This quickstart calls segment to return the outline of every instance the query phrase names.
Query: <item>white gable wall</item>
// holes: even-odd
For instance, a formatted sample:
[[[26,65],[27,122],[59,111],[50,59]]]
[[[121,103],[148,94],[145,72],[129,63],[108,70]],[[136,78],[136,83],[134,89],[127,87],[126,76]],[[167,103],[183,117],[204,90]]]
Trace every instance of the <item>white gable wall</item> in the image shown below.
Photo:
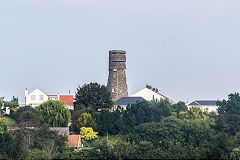
[[[199,106],[200,105],[195,106],[190,105],[186,106],[189,108],[188,109],[192,107],[201,107],[199,108],[203,111],[206,111],[210,113],[211,112],[219,113],[218,112],[218,106],[209,105],[205,105]]]
[[[25,96],[25,104],[27,105],[31,105],[29,106],[35,107],[48,100],[48,96],[40,90],[38,89],[36,89],[29,94]]]

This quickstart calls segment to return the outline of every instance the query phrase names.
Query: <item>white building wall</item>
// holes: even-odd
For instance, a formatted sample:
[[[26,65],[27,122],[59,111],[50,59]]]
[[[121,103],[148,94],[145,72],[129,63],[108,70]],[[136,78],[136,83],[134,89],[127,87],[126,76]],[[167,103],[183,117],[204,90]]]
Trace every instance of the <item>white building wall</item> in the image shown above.
[[[41,91],[42,90],[36,89],[29,94],[25,96],[25,104],[27,105],[31,105],[29,106],[35,107],[48,100],[48,96]]]

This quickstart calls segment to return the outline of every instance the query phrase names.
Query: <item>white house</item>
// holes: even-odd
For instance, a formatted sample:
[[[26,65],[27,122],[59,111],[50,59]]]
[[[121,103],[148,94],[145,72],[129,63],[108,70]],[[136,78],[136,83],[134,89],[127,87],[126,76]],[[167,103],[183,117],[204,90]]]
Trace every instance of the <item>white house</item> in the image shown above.
[[[196,100],[188,104],[187,105],[188,109],[192,107],[201,107],[199,108],[203,111],[212,112],[218,113],[218,105],[217,107],[216,102],[219,100]]]
[[[176,103],[175,102],[167,97],[159,93],[158,94],[158,89],[156,88],[154,88],[148,85],[145,86],[147,87],[134,94],[129,97],[141,97],[146,100],[149,101],[154,100],[158,100],[159,102],[162,98],[163,100],[166,99],[172,104]]]
[[[69,109],[74,109],[73,102],[73,95],[48,95],[41,91],[42,90],[36,89],[31,92],[32,93],[28,93],[28,89],[26,89],[25,92],[25,104],[26,106],[30,106],[34,107],[38,106],[44,102],[48,100],[57,100],[65,104],[65,107]]]
[[[25,104],[26,106],[30,106],[35,107],[48,100],[48,95],[47,95],[40,90],[38,89],[33,90],[31,93],[28,93],[28,89],[26,89],[25,92]]]

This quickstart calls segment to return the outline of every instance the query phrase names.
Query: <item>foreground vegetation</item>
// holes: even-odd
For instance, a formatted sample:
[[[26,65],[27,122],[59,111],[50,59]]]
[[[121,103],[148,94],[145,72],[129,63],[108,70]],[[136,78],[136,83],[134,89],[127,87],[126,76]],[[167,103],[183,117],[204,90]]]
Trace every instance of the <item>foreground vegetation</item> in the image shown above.
[[[219,110],[219,114],[203,112],[198,108],[187,109],[186,105],[182,102],[172,105],[166,100],[148,102],[144,101],[128,106],[126,110],[119,108],[112,112],[109,110],[114,104],[109,93],[107,92],[105,87],[95,83],[91,83],[78,88],[75,103],[76,109],[71,114],[71,123],[70,130],[81,134],[82,135],[85,148],[78,150],[67,147],[67,140],[66,136],[58,135],[57,132],[49,130],[49,126],[57,126],[62,127],[66,126],[66,119],[70,119],[70,112],[64,109],[62,105],[58,102],[54,101],[45,102],[40,106],[35,108],[27,107],[16,109],[11,116],[15,123],[15,126],[7,129],[7,123],[3,120],[0,121],[0,159],[6,158],[33,159],[240,159],[240,95],[237,93],[229,95],[228,99],[218,102]]]

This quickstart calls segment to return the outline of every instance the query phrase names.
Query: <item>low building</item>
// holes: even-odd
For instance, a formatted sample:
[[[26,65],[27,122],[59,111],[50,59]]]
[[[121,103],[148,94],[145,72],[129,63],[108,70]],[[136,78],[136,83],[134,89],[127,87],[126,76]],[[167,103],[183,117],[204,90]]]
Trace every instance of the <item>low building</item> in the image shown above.
[[[70,131],[69,133],[69,127],[50,127],[49,129],[53,131],[59,132],[58,133],[58,134],[63,135],[69,135]]]
[[[42,90],[36,89],[31,92],[32,93],[28,93],[28,89],[26,89],[25,92],[25,106],[30,106],[34,107],[38,106],[44,102],[48,100],[57,100],[65,104],[66,108],[71,109],[73,110],[74,108],[73,99],[73,95],[48,95],[41,91]]]
[[[203,111],[206,111],[210,113],[211,112],[219,113],[218,112],[218,105],[217,107],[216,102],[219,100],[196,100],[188,104],[187,105],[188,109],[192,107],[201,107],[199,108]]]
[[[50,101],[51,100],[58,100],[63,103],[65,104],[66,108],[73,110],[74,108],[73,99],[73,95],[48,95]]]
[[[79,135],[68,135],[68,146],[74,148],[75,150],[79,150],[80,147],[83,147],[83,145],[81,141],[81,136]]]
[[[131,96],[129,97],[141,97],[146,100],[149,101],[156,100],[160,101],[162,98],[163,100],[166,99],[172,104],[175,104],[175,102],[169,98],[159,93],[157,88],[155,88],[149,85],[146,85],[146,88],[143,89],[139,91]]]

